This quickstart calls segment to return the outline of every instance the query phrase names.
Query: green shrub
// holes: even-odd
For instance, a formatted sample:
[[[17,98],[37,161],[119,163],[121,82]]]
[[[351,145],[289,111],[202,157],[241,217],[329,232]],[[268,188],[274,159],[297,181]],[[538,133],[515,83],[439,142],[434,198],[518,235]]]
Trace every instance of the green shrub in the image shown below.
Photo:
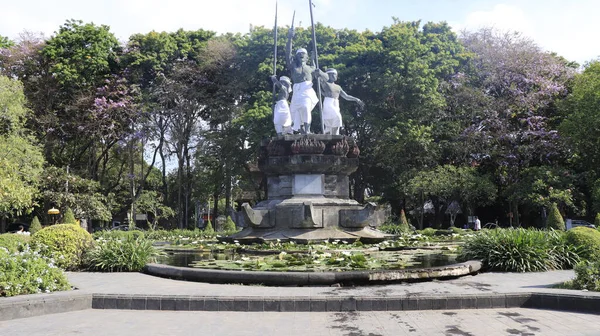
[[[556,203],[552,203],[551,207],[550,212],[547,219],[547,227],[550,228],[557,230],[561,230],[564,231],[565,229],[565,223],[560,212]]]
[[[378,230],[388,234],[397,235],[401,235],[406,232],[405,228],[400,225],[393,223],[387,223],[377,227]]]
[[[124,239],[127,237],[142,238],[146,237],[144,231],[138,230],[125,231],[119,230],[104,230],[98,231],[93,233],[92,235],[95,240],[101,239],[113,239],[111,238],[120,239]]]
[[[215,232],[213,228],[210,220],[208,220],[206,225],[203,231],[207,234],[213,235]]]
[[[69,224],[57,224],[45,228],[35,233],[32,237],[32,245],[38,249],[46,256],[54,259],[58,267],[67,270],[77,269],[82,264],[82,256],[85,250],[89,248],[93,243],[93,237],[86,231],[77,225]]]
[[[30,225],[29,230],[30,233],[33,234],[38,231],[42,229],[41,223],[40,222],[37,216],[34,216],[34,217]]]
[[[228,216],[227,217],[226,221],[223,227],[223,230],[228,233],[237,231],[237,227],[235,223],[231,218],[232,217]]]
[[[30,240],[30,236],[26,235],[17,234],[9,233],[4,234],[0,234],[0,247],[4,247],[10,252],[15,252],[19,251],[19,247],[27,246]]]
[[[585,250],[579,246],[573,245],[567,239],[566,232],[557,230],[548,232],[548,245],[551,250],[550,254],[553,259],[561,269],[573,269],[577,263],[581,261],[581,256],[584,254]]]
[[[457,227],[452,227],[450,228],[452,232],[452,233],[457,234],[463,234],[466,232],[462,229]]]
[[[527,230],[520,228],[518,229],[508,229],[486,230],[469,238],[465,242],[457,259],[462,261],[469,260],[482,260],[484,269],[494,271],[517,272],[529,272],[544,271],[571,267],[578,262],[581,251],[577,246],[570,245],[563,232],[559,231],[549,231]]]
[[[64,224],[77,224],[77,222],[71,209],[69,208],[68,207],[64,214],[62,222]]]
[[[582,249],[582,253],[580,255],[583,259],[594,260],[600,259],[600,233],[596,230],[590,228],[584,227],[576,227],[571,229],[566,232],[566,239],[569,244],[580,247]]]
[[[123,239],[115,238],[104,239],[100,238],[92,249],[85,253],[84,262],[88,269],[93,271],[112,272],[126,272],[141,271],[147,263],[153,261],[153,258],[158,254],[151,241],[146,239],[142,236],[127,235]]]
[[[431,237],[435,235],[437,230],[433,228],[426,228],[420,231],[420,232],[422,235]]]
[[[25,294],[46,293],[71,289],[64,273],[52,263],[52,260],[41,255],[36,251],[31,250],[26,246],[21,252],[10,252],[6,249],[0,247],[0,289],[0,296],[11,296]]]
[[[591,291],[600,291],[600,259],[595,261],[583,261],[578,264],[575,268],[575,273],[576,277],[572,282],[573,289],[585,289]]]

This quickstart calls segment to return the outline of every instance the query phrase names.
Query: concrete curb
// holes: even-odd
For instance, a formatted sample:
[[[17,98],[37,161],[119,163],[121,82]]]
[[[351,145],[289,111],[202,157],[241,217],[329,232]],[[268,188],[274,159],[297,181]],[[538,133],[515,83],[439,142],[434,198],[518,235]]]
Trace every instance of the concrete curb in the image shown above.
[[[0,300],[0,321],[88,309],[155,310],[174,311],[228,311],[251,312],[326,312],[440,310],[510,308],[528,308],[600,314],[600,297],[592,296],[545,293],[519,293],[475,295],[409,296],[371,297],[358,297],[319,296],[311,297],[260,296],[254,297],[221,297],[199,296],[141,295],[93,294],[67,292],[42,295],[17,296]]]
[[[0,299],[0,321],[37,316],[42,315],[82,310],[91,308],[93,301],[93,295],[88,293],[78,293],[70,291],[66,292],[58,292],[50,294],[36,294],[19,296],[4,298]]]
[[[326,312],[361,311],[447,310],[466,309],[517,308],[530,308],[591,313],[600,314],[600,298],[588,296],[533,293],[511,294],[466,295],[456,296],[438,296],[370,297],[338,297],[334,296],[304,297],[219,297],[197,296],[158,296],[136,295],[106,295],[94,294],[91,308],[98,309],[164,310],[175,311],[229,311],[252,312]]]
[[[389,270],[377,271],[372,270],[364,271],[324,272],[279,272],[257,271],[237,271],[205,269],[171,266],[160,264],[147,264],[144,268],[144,272],[151,275],[168,278],[211,283],[232,283],[257,284],[275,286],[285,286],[328,285],[340,283],[345,284],[377,284],[413,280],[422,280],[439,279],[462,276],[478,272],[481,268],[481,261],[468,261],[466,262],[440,267],[416,269]]]

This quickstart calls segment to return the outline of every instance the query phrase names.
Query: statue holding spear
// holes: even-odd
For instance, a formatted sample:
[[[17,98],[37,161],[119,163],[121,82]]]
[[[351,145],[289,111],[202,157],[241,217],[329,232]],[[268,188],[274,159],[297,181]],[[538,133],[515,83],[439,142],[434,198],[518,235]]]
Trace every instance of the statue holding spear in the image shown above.
[[[294,35],[294,23],[292,20],[292,25],[288,33],[288,40],[286,46],[286,57],[287,65],[293,85],[293,93],[290,109],[293,122],[292,127],[294,131],[298,131],[303,134],[309,134],[312,117],[312,111],[319,100],[313,86],[313,73],[316,68],[307,64],[308,58],[308,54],[306,48],[300,48],[292,55],[292,42]]]
[[[291,92],[291,82],[289,78],[283,75],[278,81],[276,75],[277,53],[277,1],[276,3],[276,8],[274,30],[274,48],[273,71],[271,78],[273,85],[273,100],[274,104],[273,109],[273,120],[277,135],[291,134],[292,119],[288,102],[289,93]]]

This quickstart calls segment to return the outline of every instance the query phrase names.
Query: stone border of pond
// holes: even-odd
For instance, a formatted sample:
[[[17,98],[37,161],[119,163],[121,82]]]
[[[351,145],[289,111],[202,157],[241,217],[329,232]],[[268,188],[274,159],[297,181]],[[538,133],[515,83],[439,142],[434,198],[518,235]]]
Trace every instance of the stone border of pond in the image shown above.
[[[481,261],[468,261],[466,262],[437,267],[414,269],[386,270],[365,270],[334,272],[287,272],[265,271],[246,271],[206,269],[173,266],[151,263],[144,266],[144,272],[151,275],[168,278],[181,280],[212,283],[230,283],[253,284],[272,286],[305,286],[342,284],[347,285],[371,285],[398,282],[453,278],[480,272],[482,265]]]

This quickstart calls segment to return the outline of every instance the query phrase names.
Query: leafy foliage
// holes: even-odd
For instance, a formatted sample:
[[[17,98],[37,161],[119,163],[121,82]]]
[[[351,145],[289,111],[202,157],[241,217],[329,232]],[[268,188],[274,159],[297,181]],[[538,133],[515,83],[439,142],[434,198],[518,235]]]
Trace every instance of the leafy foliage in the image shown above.
[[[12,41],[8,38],[0,35],[0,49],[5,48],[11,47],[14,46],[14,42]]]
[[[107,221],[111,219],[111,214],[108,208],[108,201],[106,197],[99,192],[100,186],[98,182],[73,174],[66,175],[66,170],[55,167],[49,167],[43,171],[42,186],[44,190],[43,194],[46,201],[54,204],[58,207],[67,207],[80,218],[88,218]],[[68,193],[65,187],[68,183],[69,188]]]
[[[210,220],[209,219],[206,223],[206,224],[203,231],[208,235],[211,235],[215,233],[214,228],[213,230],[212,224]]]
[[[77,223],[77,222],[74,215],[72,210],[69,208],[68,207],[63,216],[62,223],[65,224],[72,224],[76,225]]]
[[[81,266],[83,253],[93,245],[93,239],[91,235],[81,227],[71,224],[58,224],[44,228],[36,233],[32,237],[32,246],[37,249],[44,255],[55,260],[55,264],[59,267],[66,270],[72,270],[77,269]]]
[[[97,240],[95,246],[86,253],[84,257],[84,263],[89,270],[107,272],[134,272],[141,271],[145,265],[153,260],[152,258],[158,254],[157,250],[152,246],[152,242],[141,236],[136,237],[132,235],[127,235],[124,239],[113,238],[105,239],[101,238]]]
[[[23,249],[23,247],[27,245],[30,240],[30,236],[26,235],[15,234],[9,233],[4,234],[0,234],[0,247],[4,248],[8,250],[8,252],[16,252]]]
[[[573,245],[570,240],[564,239],[562,231],[546,231],[519,229],[513,229],[485,230],[467,239],[461,250],[458,260],[482,260],[484,268],[491,271],[510,272],[534,272],[573,267],[579,260],[579,256],[584,254],[577,245]]]
[[[38,190],[39,178],[42,171],[43,157],[40,149],[33,138],[29,136],[24,126],[26,121],[28,111],[25,106],[25,98],[21,83],[17,81],[4,76],[0,76],[0,122],[0,164],[0,217],[10,214],[20,214],[31,209],[34,205]]]
[[[600,232],[596,230],[590,228],[584,227],[576,227],[571,229],[566,232],[566,238],[569,244],[582,248],[581,258],[589,260],[597,260],[600,256]]]
[[[26,294],[49,293],[56,291],[61,291],[71,289],[68,281],[62,270],[54,266],[52,259],[44,256],[24,245],[19,251],[9,251],[0,247],[0,280],[0,297]]]
[[[233,232],[237,231],[237,227],[235,223],[231,218],[232,217],[228,216],[227,217],[226,221],[223,226],[223,230],[227,232]]]
[[[37,216],[33,216],[35,217],[33,218],[29,228],[29,232],[32,234],[34,234],[38,231],[42,229],[42,226]]]
[[[151,229],[156,229],[160,220],[174,217],[175,213],[170,207],[164,205],[162,196],[159,192],[152,190],[144,190],[138,199],[137,199],[135,204],[137,212],[146,214],[151,216],[152,220],[148,222]]]
[[[585,260],[578,264],[574,267],[575,273],[575,278],[572,282],[573,289],[587,290],[592,291],[600,291],[600,261],[596,260]]]
[[[550,209],[550,212],[547,219],[547,224],[548,228],[551,228],[556,230],[560,230],[564,231],[566,227],[565,228],[565,223],[560,212],[556,203],[553,203]]]
[[[433,203],[436,216],[436,228],[440,227],[442,217],[446,212],[452,201],[458,201],[469,206],[485,205],[490,203],[496,198],[496,188],[493,184],[487,177],[478,175],[473,167],[458,167],[450,165],[439,166],[432,170],[419,172],[410,181],[407,189],[411,194],[418,195],[422,190]]]

